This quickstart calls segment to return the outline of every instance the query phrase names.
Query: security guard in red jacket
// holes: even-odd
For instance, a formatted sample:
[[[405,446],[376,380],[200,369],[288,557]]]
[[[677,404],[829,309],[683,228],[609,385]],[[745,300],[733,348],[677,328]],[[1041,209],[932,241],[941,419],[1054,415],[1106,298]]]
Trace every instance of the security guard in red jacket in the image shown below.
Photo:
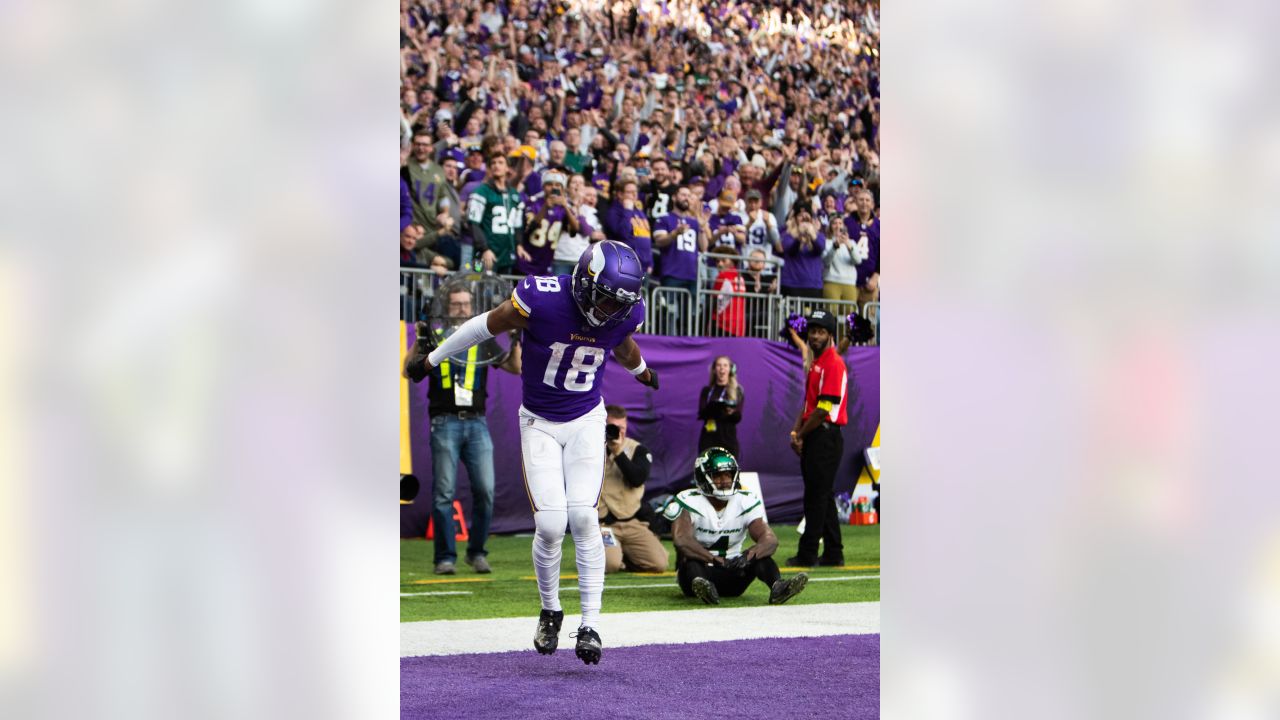
[[[807,375],[804,410],[794,425],[790,437],[791,448],[800,456],[804,489],[803,502],[805,530],[801,537],[797,555],[785,561],[787,566],[840,565],[844,563],[841,530],[833,497],[833,486],[843,450],[842,428],[847,422],[847,370],[835,344],[836,318],[826,310],[814,310],[807,322],[807,341],[815,359]],[[824,549],[820,559],[818,553],[820,538]]]

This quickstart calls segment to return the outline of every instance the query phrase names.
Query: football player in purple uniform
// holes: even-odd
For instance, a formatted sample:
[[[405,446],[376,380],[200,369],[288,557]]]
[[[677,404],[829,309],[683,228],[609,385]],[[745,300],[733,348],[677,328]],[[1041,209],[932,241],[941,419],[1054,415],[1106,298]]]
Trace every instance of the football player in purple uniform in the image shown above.
[[[605,556],[596,507],[601,488],[605,455],[605,409],[599,388],[609,353],[643,384],[658,389],[657,372],[647,367],[632,335],[642,326],[645,310],[641,294],[646,274],[635,252],[623,243],[607,240],[588,246],[570,275],[527,276],[498,308],[467,321],[436,348],[417,344],[406,360],[405,373],[413,378],[471,346],[503,332],[523,330],[522,404],[519,413],[524,475],[536,525],[532,554],[543,606],[533,644],[540,654],[555,652],[564,615],[559,599],[559,580],[563,538],[568,524],[575,543],[582,615],[575,652],[587,665],[599,663],[602,645],[597,628],[604,580]]]

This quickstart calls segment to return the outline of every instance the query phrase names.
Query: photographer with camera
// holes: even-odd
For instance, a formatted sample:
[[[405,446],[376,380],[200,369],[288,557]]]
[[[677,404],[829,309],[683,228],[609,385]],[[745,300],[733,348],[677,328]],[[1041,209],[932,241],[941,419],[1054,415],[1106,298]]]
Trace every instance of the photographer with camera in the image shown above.
[[[459,461],[466,466],[471,485],[472,499],[472,519],[466,561],[477,573],[491,573],[486,546],[492,514],[494,490],[493,447],[485,415],[489,385],[489,366],[480,363],[480,347],[473,346],[461,357],[446,358],[438,367],[432,367],[426,358],[446,337],[445,328],[432,328],[431,324],[420,321],[415,324],[415,341],[403,364],[402,375],[416,383],[429,379],[428,393],[433,475],[434,574],[455,575],[457,554],[453,504],[456,497],[456,480]],[[467,283],[453,282],[442,288],[445,323],[455,327],[474,316],[473,294]],[[509,353],[494,367],[518,376],[522,367],[522,352],[519,336],[513,335]]]
[[[718,356],[709,369],[709,385],[703,388],[700,395],[698,417],[703,423],[698,442],[698,452],[713,447],[727,448],[735,457],[739,454],[737,427],[742,417],[743,391],[738,382],[736,365],[729,356]]]
[[[677,553],[677,577],[679,586],[686,597],[697,597],[707,604],[718,604],[720,596],[739,597],[757,579],[770,588],[769,604],[783,604],[804,589],[809,577],[803,571],[784,581],[773,557],[779,540],[768,525],[762,501],[755,493],[740,487],[738,462],[726,449],[715,447],[702,452],[695,462],[695,488],[681,491],[664,507],[663,516],[673,523],[673,538]],[[744,552],[741,545],[748,534],[755,544]]]
[[[558,172],[547,172],[544,181],[544,195],[527,210],[524,235],[516,249],[516,270],[518,274],[533,275],[548,275],[551,271],[556,247],[562,235],[578,233],[584,223],[578,214],[569,207],[565,191],[566,176]]]
[[[657,536],[650,530],[648,521],[653,515],[652,509],[643,502],[644,486],[649,476],[653,456],[646,447],[626,435],[626,409],[615,405],[606,405],[606,457],[603,482],[599,503],[600,520],[605,549],[605,573],[611,573],[626,568],[633,571],[664,572],[670,555]]]

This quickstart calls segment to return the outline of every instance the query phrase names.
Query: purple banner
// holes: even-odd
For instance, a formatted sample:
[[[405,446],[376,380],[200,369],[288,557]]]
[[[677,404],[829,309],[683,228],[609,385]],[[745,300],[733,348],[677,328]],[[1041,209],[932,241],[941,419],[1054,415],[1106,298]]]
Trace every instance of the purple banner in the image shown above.
[[[701,422],[696,418],[699,392],[708,383],[710,363],[719,355],[729,355],[738,366],[738,378],[744,392],[744,414],[738,429],[742,470],[758,472],[770,521],[795,522],[801,517],[802,484],[798,457],[788,448],[788,433],[802,406],[804,388],[800,353],[783,342],[738,338],[680,338],[640,335],[636,336],[647,363],[660,373],[661,390],[654,392],[639,384],[611,358],[602,384],[606,403],[622,405],[628,412],[628,434],[650,448],[655,459],[646,498],[690,487]],[[500,533],[532,531],[533,519],[522,478],[517,413],[522,397],[519,377],[491,368],[489,380],[490,393],[487,417],[494,447],[495,502],[492,532]],[[844,454],[836,481],[837,492],[851,490],[864,464],[862,452],[872,441],[879,423],[879,347],[851,347],[845,356],[849,372],[848,424],[844,430]],[[416,503],[401,507],[401,537],[424,535],[430,514],[432,480],[426,380],[410,387],[411,439],[414,471],[423,486]],[[470,519],[470,490],[464,467],[458,467],[458,497]]]

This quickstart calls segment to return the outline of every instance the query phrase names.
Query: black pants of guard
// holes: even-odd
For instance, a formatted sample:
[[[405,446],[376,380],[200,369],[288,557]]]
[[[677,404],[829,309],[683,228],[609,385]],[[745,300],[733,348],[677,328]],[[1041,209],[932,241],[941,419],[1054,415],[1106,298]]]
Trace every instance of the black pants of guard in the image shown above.
[[[804,561],[816,560],[820,539],[824,547],[822,558],[824,562],[843,562],[843,550],[841,529],[833,496],[834,482],[843,451],[843,438],[839,426],[824,423],[805,437],[801,457],[801,469],[804,487],[803,502],[805,530],[800,539],[798,557]]]
[[[754,580],[758,579],[770,588],[781,578],[780,570],[772,557],[757,559],[747,564],[740,574],[726,569],[718,565],[710,565],[700,560],[680,556],[677,560],[677,577],[679,586],[686,597],[693,597],[692,582],[697,577],[703,577],[709,580],[716,588],[719,595],[723,597],[737,597],[742,595]]]

